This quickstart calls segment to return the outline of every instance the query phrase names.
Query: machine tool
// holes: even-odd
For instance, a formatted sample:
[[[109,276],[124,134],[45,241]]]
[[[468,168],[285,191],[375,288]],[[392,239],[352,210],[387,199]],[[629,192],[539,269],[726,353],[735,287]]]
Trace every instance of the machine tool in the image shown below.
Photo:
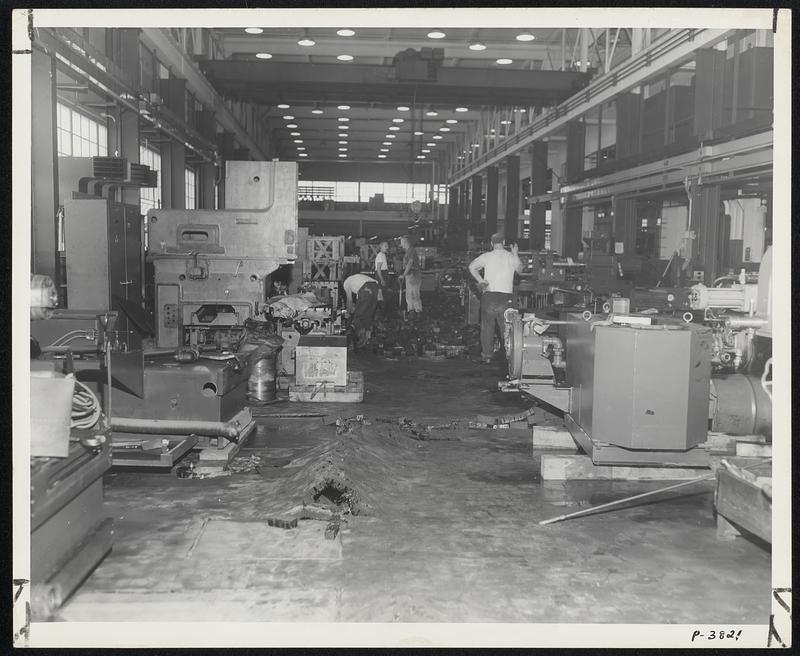
[[[515,287],[515,294],[518,300],[517,306],[526,309],[539,309],[550,306],[577,305],[585,306],[591,302],[593,295],[589,287],[586,265],[581,262],[575,262],[570,258],[561,258],[553,251],[523,251],[518,254],[523,265],[523,270]]]

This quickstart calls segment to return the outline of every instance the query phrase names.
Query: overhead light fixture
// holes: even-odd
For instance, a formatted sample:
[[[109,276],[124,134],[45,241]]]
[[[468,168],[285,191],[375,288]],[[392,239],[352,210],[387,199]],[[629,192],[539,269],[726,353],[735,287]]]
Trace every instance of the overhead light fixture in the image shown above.
[[[510,125],[511,123],[511,121],[509,120],[502,120],[500,123],[503,125]]]
[[[341,54],[337,56],[337,60],[347,62],[351,61],[354,59],[353,55],[347,54]]]
[[[394,118],[391,120],[395,123],[403,123],[404,121],[404,119],[402,118]]]
[[[346,133],[340,133],[337,135],[341,138],[347,138],[349,136],[348,133],[344,132]]]
[[[480,144],[476,143],[474,143],[473,142],[472,147],[475,148],[479,147]]]
[[[435,109],[431,108],[425,113],[427,117],[428,116],[432,116],[430,117],[438,116],[438,112]]]
[[[382,148],[381,147],[380,152],[385,153],[390,152],[390,149],[388,148]]]
[[[342,110],[349,110],[351,107],[349,105],[343,104],[337,106],[337,109]]]
[[[465,112],[469,111],[467,107],[456,107],[455,110],[457,112]]]
[[[436,134],[438,135],[432,135],[432,139],[439,140],[443,139],[443,137],[444,136]]]
[[[349,130],[350,126],[346,124],[343,124],[338,126],[338,129],[343,130]]]
[[[455,119],[448,119],[447,118],[446,123],[451,124],[455,124],[459,122]]]
[[[425,155],[417,155],[417,159],[425,159]]]
[[[507,65],[513,63],[513,60],[508,58],[500,58],[496,60],[496,63],[500,65]]]
[[[392,134],[388,134],[384,136],[386,137],[384,138],[392,139],[396,138],[396,135]]]
[[[294,131],[290,133],[290,136],[297,137],[301,136],[301,133],[296,131]]]
[[[277,105],[277,108],[282,109],[289,109],[291,105],[283,103]]]
[[[407,106],[401,105],[397,107],[398,112],[399,111],[408,111],[411,109]]]
[[[378,157],[382,159],[386,158],[387,156],[384,154],[379,154]]]
[[[521,33],[517,35],[516,36],[516,40],[520,41],[525,42],[531,41],[535,39],[535,37],[532,33],[524,32],[526,33]]]
[[[422,136],[424,133],[421,131],[415,131],[414,134],[416,136]]]
[[[297,154],[299,155],[297,156],[302,157],[307,157],[307,153],[302,152]]]
[[[282,118],[285,120],[290,120],[290,121],[294,119],[295,117],[291,115],[284,115]]]
[[[306,149],[306,147],[304,146],[298,146],[295,148],[299,151],[305,151]]]
[[[430,153],[430,150],[428,149],[423,149],[419,152],[424,153]]]
[[[296,139],[293,142],[296,144],[302,144],[304,140]]]
[[[244,29],[244,31],[249,34],[259,34],[263,33],[263,29],[259,27],[249,27]]]
[[[312,114],[320,114],[324,113],[323,109],[318,105],[315,105],[313,109],[311,111]]]
[[[338,144],[343,145],[347,145],[348,143],[349,142],[345,140],[342,140],[338,141]]]
[[[482,51],[486,49],[488,47],[484,44],[479,42],[474,42],[469,44],[469,49],[475,51]]]
[[[336,31],[337,35],[347,37],[354,36],[355,32],[351,29],[343,28],[345,29],[340,29]]]
[[[347,154],[345,153],[339,153],[339,157],[342,158],[346,158],[347,156]]]
[[[439,127],[439,131],[444,132],[449,132],[451,128],[444,126],[440,128]]]
[[[383,144],[381,145],[388,146],[392,144],[392,142],[386,141],[385,141],[381,143]]]
[[[439,30],[433,30],[427,34],[427,37],[433,39],[440,39],[445,37],[446,35],[443,31]]]
[[[401,129],[397,126],[390,126],[388,129],[391,131],[398,131]]]
[[[270,59],[272,58],[272,54],[264,52],[260,52],[255,54],[256,58],[263,59]]]
[[[289,123],[285,126],[289,129],[293,129],[298,128],[298,125],[294,123]]]
[[[303,38],[296,43],[301,46],[308,47],[313,46],[315,45],[315,41],[313,39],[307,38]]]
[[[341,147],[337,149],[341,152],[346,152],[348,150],[347,147]]]
[[[338,117],[338,121],[341,122],[348,122],[350,119],[347,117]]]

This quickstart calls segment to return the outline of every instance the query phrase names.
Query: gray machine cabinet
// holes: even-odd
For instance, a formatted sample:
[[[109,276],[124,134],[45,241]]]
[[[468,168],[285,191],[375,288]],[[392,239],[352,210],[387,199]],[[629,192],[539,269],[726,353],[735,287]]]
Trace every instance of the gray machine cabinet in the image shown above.
[[[621,325],[595,326],[593,330],[585,323],[571,326],[568,333],[567,377],[573,388],[572,417],[592,440],[631,449],[685,451],[707,440],[711,334],[709,329],[694,325],[625,326]]]

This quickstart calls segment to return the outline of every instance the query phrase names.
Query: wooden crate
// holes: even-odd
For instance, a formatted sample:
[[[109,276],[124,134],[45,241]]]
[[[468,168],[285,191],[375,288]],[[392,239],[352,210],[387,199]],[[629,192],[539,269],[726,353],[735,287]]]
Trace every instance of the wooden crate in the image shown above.
[[[757,483],[747,480],[723,468],[718,468],[714,504],[717,515],[717,533],[719,538],[724,539],[732,537],[744,530],[766,541],[771,543],[771,515],[772,505],[771,500]],[[750,473],[761,479],[768,479],[771,475],[771,463],[765,462],[761,467],[753,467],[753,458],[730,458],[729,461],[739,466],[751,466]]]
[[[364,394],[363,372],[348,372],[346,385],[340,386],[324,383],[313,385],[303,385],[289,384],[289,400],[297,402],[331,402],[354,403],[362,402]]]
[[[308,259],[316,262],[323,261],[340,261],[344,255],[344,236],[325,237],[313,236],[309,235],[307,239],[307,255]]]
[[[342,386],[347,385],[347,338],[343,336],[313,335],[305,335],[300,337],[295,350],[295,372],[298,386],[311,385],[326,383]]]
[[[304,278],[312,282],[323,281],[338,281],[342,279],[343,267],[341,262],[331,261],[316,261],[306,260],[304,263]]]

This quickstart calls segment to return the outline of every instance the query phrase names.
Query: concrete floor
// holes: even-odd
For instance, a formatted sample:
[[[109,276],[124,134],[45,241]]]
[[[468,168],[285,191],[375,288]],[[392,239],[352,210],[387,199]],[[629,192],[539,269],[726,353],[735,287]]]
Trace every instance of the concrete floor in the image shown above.
[[[465,360],[392,362],[369,355],[352,356],[350,368],[365,371],[366,391],[364,404],[273,404],[260,412],[330,412],[347,418],[362,412],[372,422],[341,436],[319,419],[260,419],[260,428],[237,458],[262,457],[259,470],[206,479],[178,479],[174,474],[114,472],[105,479],[107,507],[116,524],[114,549],[60,612],[65,621],[177,621],[515,622],[761,624],[768,620],[770,605],[770,553],[742,537],[725,543],[716,539],[710,483],[680,490],[655,502],[541,527],[539,520],[664,485],[660,483],[587,482],[545,486],[538,477],[538,456],[531,451],[531,439],[497,431],[464,429],[431,431],[436,440],[418,441],[395,425],[373,419],[406,415],[425,424],[512,413],[526,407],[519,397],[495,392],[501,366],[482,367]],[[358,515],[347,515],[336,540],[324,539],[325,521],[306,520],[290,531],[266,526],[266,519],[308,503],[328,480],[350,489]]]

